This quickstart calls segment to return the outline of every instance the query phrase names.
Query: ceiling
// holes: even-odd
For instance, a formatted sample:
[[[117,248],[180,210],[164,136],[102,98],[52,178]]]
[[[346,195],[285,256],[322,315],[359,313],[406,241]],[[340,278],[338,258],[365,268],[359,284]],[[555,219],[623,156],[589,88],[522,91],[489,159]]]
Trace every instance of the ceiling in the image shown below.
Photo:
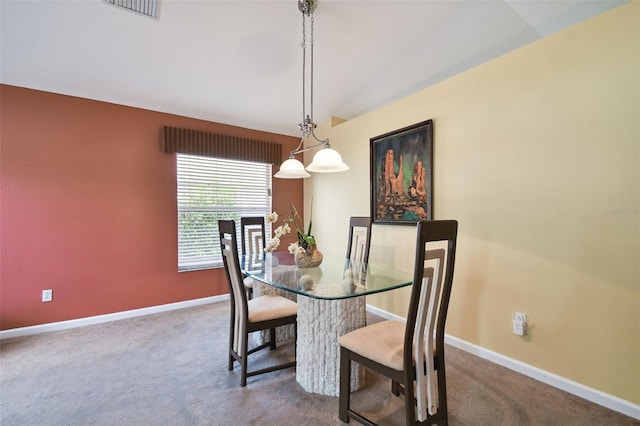
[[[0,0],[0,81],[5,84],[82,97],[288,135],[299,135],[297,124],[302,120],[302,17],[295,0],[220,1],[160,0],[156,19],[129,12],[97,0],[64,0],[27,1]],[[624,1],[406,1],[390,0],[382,1],[320,0],[315,15],[314,72],[314,121],[322,122],[333,116],[349,119],[375,109],[487,61],[624,3]]]

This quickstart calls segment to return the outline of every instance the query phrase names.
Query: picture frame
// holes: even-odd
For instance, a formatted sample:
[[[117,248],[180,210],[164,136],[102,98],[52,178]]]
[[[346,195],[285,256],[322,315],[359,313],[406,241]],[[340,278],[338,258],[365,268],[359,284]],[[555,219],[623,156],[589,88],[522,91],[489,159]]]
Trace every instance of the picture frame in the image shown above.
[[[371,191],[370,204],[372,221],[376,223],[405,225],[415,225],[419,220],[432,220],[433,178],[433,121],[429,119],[370,139],[370,157]]]

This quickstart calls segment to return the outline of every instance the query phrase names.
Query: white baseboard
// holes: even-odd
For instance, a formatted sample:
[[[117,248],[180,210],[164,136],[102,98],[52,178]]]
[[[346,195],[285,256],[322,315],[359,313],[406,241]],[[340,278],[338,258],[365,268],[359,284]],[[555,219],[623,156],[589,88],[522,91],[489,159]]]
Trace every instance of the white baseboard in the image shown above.
[[[149,307],[101,315],[71,320],[57,322],[6,330],[0,331],[0,340],[11,338],[20,337],[49,332],[109,322],[179,309],[197,306],[229,299],[229,294],[214,296],[173,303]]]
[[[445,342],[450,345],[492,362],[520,373],[539,381],[557,388],[602,406],[640,420],[640,406],[614,396],[586,386],[563,377],[538,368],[500,354],[450,335],[445,335]],[[383,318],[396,320],[404,322],[405,318],[390,313],[370,305],[366,305],[368,311]]]
[[[405,318],[391,313],[387,311],[383,310],[371,305],[367,304],[366,307],[367,311],[371,312],[371,313],[386,319],[396,320],[398,321],[405,322],[406,320]]]

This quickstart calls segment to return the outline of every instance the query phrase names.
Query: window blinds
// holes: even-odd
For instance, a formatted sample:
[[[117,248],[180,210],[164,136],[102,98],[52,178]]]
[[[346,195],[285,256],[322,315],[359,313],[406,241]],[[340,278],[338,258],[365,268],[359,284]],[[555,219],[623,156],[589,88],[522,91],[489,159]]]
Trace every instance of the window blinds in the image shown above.
[[[271,210],[271,164],[249,162],[181,154],[177,154],[177,194],[178,216],[178,270],[182,271],[220,267],[222,263],[217,223],[218,219],[233,219],[239,224],[240,216],[266,216]]]

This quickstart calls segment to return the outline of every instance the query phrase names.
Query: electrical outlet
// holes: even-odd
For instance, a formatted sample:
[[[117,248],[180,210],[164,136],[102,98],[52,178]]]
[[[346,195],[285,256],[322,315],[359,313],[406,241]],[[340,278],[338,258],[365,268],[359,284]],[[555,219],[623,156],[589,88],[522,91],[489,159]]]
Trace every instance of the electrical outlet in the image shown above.
[[[512,317],[513,333],[520,336],[525,336],[527,328],[526,318],[526,314],[517,312],[513,312]]]
[[[520,336],[524,336],[526,333],[526,323],[525,323],[521,321],[514,320],[513,323],[513,333]]]
[[[521,321],[525,323],[527,322],[526,314],[517,312],[513,312],[513,320],[516,321]]]
[[[52,301],[52,289],[42,290],[42,302],[48,302]]]

